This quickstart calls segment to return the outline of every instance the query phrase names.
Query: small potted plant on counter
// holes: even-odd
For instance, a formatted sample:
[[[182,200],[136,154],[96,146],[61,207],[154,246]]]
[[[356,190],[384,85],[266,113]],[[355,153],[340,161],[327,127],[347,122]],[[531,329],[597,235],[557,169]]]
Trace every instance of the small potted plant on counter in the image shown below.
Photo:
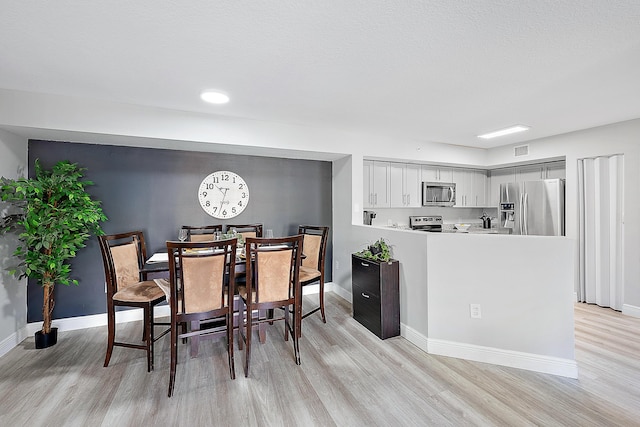
[[[99,235],[104,234],[99,223],[107,220],[100,207],[100,202],[93,200],[85,190],[86,186],[93,185],[92,181],[81,181],[84,169],[67,161],[58,162],[51,171],[44,170],[37,159],[35,165],[35,177],[14,179],[1,178],[0,195],[2,200],[20,209],[17,213],[4,213],[0,219],[0,234],[16,230],[19,234],[19,240],[24,244],[15,250],[14,255],[21,260],[19,265],[8,270],[18,278],[31,278],[37,280],[42,287],[44,295],[42,312],[43,318],[42,329],[35,334],[36,348],[44,348],[54,345],[57,341],[57,328],[51,327],[54,304],[54,285],[59,284],[78,284],[77,280],[70,278],[71,269],[69,262],[92,234]]]

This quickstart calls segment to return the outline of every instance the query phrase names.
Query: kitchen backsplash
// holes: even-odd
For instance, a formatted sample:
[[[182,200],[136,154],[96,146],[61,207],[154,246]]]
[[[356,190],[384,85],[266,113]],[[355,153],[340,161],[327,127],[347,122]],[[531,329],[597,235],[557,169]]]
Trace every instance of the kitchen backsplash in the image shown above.
[[[394,226],[402,228],[409,228],[409,216],[418,215],[442,215],[444,226],[459,223],[479,224],[482,228],[482,222],[481,218],[484,212],[493,219],[498,217],[498,211],[497,207],[462,208],[444,207],[423,207],[414,209],[404,208],[395,209],[391,208],[368,209],[375,212],[376,216],[372,221],[372,225],[377,226]]]

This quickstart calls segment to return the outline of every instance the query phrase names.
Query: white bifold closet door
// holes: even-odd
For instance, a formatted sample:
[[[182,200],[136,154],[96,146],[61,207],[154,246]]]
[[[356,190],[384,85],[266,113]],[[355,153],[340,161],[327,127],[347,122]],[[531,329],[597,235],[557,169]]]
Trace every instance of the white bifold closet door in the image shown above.
[[[592,303],[622,311],[624,283],[623,271],[623,226],[624,211],[623,196],[623,154],[593,158],[578,159],[579,191],[579,280],[578,301]]]

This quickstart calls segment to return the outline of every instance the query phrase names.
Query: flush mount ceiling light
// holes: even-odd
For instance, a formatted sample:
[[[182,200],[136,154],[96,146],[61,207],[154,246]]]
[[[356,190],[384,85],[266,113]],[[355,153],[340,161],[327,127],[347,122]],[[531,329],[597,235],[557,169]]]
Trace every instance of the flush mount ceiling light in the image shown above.
[[[201,99],[208,103],[217,104],[224,104],[229,102],[229,97],[225,94],[220,92],[214,91],[206,91],[201,93]]]
[[[516,125],[507,128],[495,131],[480,135],[478,135],[478,138],[486,139],[490,139],[502,136],[529,130],[530,128],[529,126],[521,125]]]

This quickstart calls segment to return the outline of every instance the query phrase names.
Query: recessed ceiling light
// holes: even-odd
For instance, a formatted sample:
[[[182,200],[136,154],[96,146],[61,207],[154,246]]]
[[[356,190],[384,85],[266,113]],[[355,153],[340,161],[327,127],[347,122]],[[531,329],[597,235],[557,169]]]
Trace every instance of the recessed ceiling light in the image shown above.
[[[525,131],[530,129],[530,126],[520,125],[516,125],[507,128],[480,135],[478,135],[478,138],[487,139],[498,137],[515,133]]]
[[[224,104],[229,102],[229,96],[223,93],[214,91],[206,91],[201,94],[201,99],[208,103],[219,104]]]

